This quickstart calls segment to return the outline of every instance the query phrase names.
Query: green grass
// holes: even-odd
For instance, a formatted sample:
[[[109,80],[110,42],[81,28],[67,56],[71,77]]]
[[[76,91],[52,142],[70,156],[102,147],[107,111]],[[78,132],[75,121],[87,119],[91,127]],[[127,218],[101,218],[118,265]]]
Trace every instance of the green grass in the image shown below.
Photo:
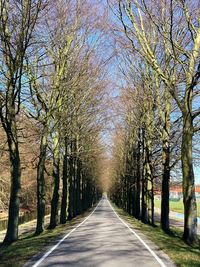
[[[182,200],[178,201],[170,201],[170,210],[173,211],[181,213],[184,213],[184,209]],[[155,207],[160,208],[161,206],[161,200],[155,199]],[[197,205],[197,216],[200,217],[200,203],[198,200]]]
[[[0,266],[3,267],[20,267],[24,265],[30,258],[39,252],[43,250],[45,251],[45,247],[51,244],[59,235],[63,236],[63,234],[69,232],[72,228],[83,220],[83,217],[87,216],[91,210],[90,210],[81,215],[80,215],[75,218],[69,222],[68,220],[65,225],[61,225],[57,226],[54,230],[45,230],[42,234],[38,236],[34,236],[34,233],[25,234],[21,236],[17,242],[15,242],[8,246],[4,246],[0,243]]]
[[[181,239],[182,235],[181,229],[173,228],[170,236],[164,233],[158,225],[154,227],[150,226],[151,225],[144,224],[137,220],[121,209],[120,209],[113,204],[116,210],[120,217],[129,223],[135,229],[140,231],[152,241],[171,258],[173,262],[177,264],[177,266],[186,267],[200,267],[200,248],[198,245],[194,247],[189,246]]]

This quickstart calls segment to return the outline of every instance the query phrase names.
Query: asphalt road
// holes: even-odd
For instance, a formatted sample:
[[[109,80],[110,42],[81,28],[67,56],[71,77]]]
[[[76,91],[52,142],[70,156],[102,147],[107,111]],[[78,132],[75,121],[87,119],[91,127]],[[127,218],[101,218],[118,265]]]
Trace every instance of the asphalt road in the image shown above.
[[[54,248],[47,252],[49,255],[40,256],[35,263],[28,266],[51,267],[49,266],[58,267],[64,266],[83,267],[130,267],[128,266],[145,267],[174,266],[167,256],[141,234],[127,227],[114,211],[111,207],[107,199],[102,199],[95,210],[89,218],[84,221],[79,227],[63,238],[64,240],[59,242]]]

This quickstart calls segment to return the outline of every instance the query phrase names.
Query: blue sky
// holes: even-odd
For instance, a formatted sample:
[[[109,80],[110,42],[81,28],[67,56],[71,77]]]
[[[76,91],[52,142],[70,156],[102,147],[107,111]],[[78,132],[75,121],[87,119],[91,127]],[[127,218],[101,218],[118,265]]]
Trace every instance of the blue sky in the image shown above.
[[[195,176],[196,184],[200,184],[200,167],[194,167]]]

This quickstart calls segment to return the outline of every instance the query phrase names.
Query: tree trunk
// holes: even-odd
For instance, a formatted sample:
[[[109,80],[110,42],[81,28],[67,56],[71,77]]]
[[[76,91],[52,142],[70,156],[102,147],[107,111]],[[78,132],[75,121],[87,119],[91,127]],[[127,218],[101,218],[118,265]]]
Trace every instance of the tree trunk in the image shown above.
[[[140,153],[141,145],[140,128],[138,131],[138,138],[137,155],[137,164],[136,162],[137,166],[136,179],[136,212],[135,217],[138,219],[140,219],[140,195],[141,185],[140,187],[141,179],[141,172],[140,168],[141,157]]]
[[[11,118],[9,125],[7,125],[7,131],[6,131],[8,143],[9,150],[9,154],[11,167],[10,166],[11,182],[10,199],[9,204],[8,225],[6,235],[4,241],[4,243],[11,243],[17,240],[18,238],[18,231],[19,209],[19,203],[20,205],[19,193],[21,186],[21,171],[20,158],[18,145],[17,130],[15,118]]]
[[[77,200],[78,202],[77,195],[77,154],[76,147],[74,144],[74,153],[75,151],[73,158],[73,181],[72,179],[73,183],[73,195],[72,199],[73,205],[73,216],[74,218],[77,214]]]
[[[59,194],[60,176],[60,169],[59,146],[59,138],[57,138],[53,141],[55,142],[55,146],[53,158],[53,171],[54,185],[53,194],[51,204],[51,212],[49,229],[53,229],[57,226],[58,222],[58,210]]]
[[[144,138],[144,165],[144,174],[147,185],[146,197],[147,209],[147,217],[148,223],[153,224],[154,222],[154,201],[153,182],[153,177],[152,158],[152,150],[153,130],[152,126],[153,120],[153,111],[151,103],[150,106],[147,106],[148,110],[146,111],[148,112],[145,121],[146,130]]]
[[[65,151],[63,163],[63,167],[62,182],[63,180],[62,187],[62,196],[61,205],[60,222],[61,224],[65,224],[67,219],[67,193],[68,187],[67,183],[68,173],[68,166],[67,151],[68,143],[67,145],[67,140],[65,140]]]
[[[37,168],[37,217],[36,234],[40,234],[44,230],[44,226],[45,208],[45,182],[44,175],[45,165],[46,155],[47,143],[48,131],[47,126],[45,126],[44,131],[41,138],[40,149],[40,153],[39,160]]]
[[[86,196],[86,180],[84,176],[84,180],[82,188],[83,196],[83,210],[85,211],[87,209]]]
[[[69,188],[69,194],[68,211],[68,220],[71,220],[73,217],[73,194],[74,190],[73,185],[73,172],[74,174],[73,167],[73,158],[71,152],[72,154],[72,143],[71,141],[70,148],[69,165],[69,176],[68,180]]]
[[[142,211],[141,218],[142,222],[147,223],[147,204],[146,200],[147,188],[147,182],[145,178],[145,147],[144,143],[145,135],[145,131],[143,127],[142,132],[142,160],[143,164],[142,177]]]
[[[147,206],[147,219],[148,223],[153,224],[154,220],[154,212],[153,207],[154,209],[153,198],[153,183],[152,164],[151,160],[152,156],[152,143],[150,139],[150,138],[145,137],[145,148],[144,173],[144,178],[146,181],[146,195],[145,195]]]
[[[123,200],[124,204],[124,208],[126,212],[127,210],[128,200],[127,202],[128,198],[127,185],[127,176],[125,173],[124,178],[124,198]]]
[[[169,233],[169,191],[170,172],[170,153],[169,140],[165,140],[164,142],[163,140],[163,149],[162,153],[163,157],[163,168],[162,183],[161,210],[161,228],[167,233]]]
[[[77,161],[77,201],[78,199],[77,208],[77,213],[78,215],[81,214],[82,210],[81,195],[81,164],[82,166],[80,158],[78,156]]]
[[[155,224],[154,211],[154,179],[152,179],[151,184],[152,184],[151,193],[151,223],[154,227]]]
[[[197,241],[197,210],[195,192],[195,181],[193,168],[192,155],[192,150],[193,128],[193,123],[190,114],[186,113],[187,114],[183,114],[183,133],[182,137],[181,158],[182,165],[183,183],[183,191],[184,213],[184,230],[183,239],[191,245],[195,244]]]
[[[128,181],[127,188],[127,212],[130,214],[132,214],[132,209],[131,205],[132,199],[132,195],[133,191],[132,193],[131,183],[129,182]],[[130,179],[130,178],[131,177],[127,178]]]
[[[137,173],[135,167],[136,165],[137,167],[137,155],[135,145],[135,143],[134,142],[132,149],[131,153],[132,153],[131,157],[130,168],[130,172],[131,176],[129,177],[130,181],[130,186],[129,184],[130,190],[130,214],[135,217],[136,215],[136,197],[137,183],[136,185],[137,177],[136,178]]]
[[[161,208],[161,219],[160,224],[161,222],[161,228],[167,233],[169,233],[170,229],[169,228],[169,193],[170,173],[170,131],[171,125],[170,121],[171,107],[172,99],[167,89],[165,91],[165,103],[166,101],[165,110],[165,114],[161,112],[161,116],[163,119],[164,125],[162,131],[162,158],[163,172],[162,177]]]

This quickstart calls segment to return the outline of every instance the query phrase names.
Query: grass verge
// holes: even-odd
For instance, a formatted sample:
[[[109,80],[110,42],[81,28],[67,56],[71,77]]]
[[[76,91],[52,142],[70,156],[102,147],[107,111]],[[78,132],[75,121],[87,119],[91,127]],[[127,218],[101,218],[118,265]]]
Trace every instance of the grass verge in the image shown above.
[[[158,224],[154,227],[143,223],[134,218],[130,215],[121,209],[116,206],[112,203],[115,210],[120,216],[123,219],[131,225],[135,229],[140,231],[158,246],[162,250],[166,253],[177,266],[186,267],[200,267],[200,248],[198,245],[194,247],[189,246],[181,239],[182,235],[182,231],[176,228],[172,228],[172,234],[170,235],[165,234],[159,226]]]
[[[40,236],[35,236],[33,232],[26,234],[20,236],[18,241],[15,242],[8,246],[4,246],[0,243],[0,267],[21,267],[32,257],[43,250],[45,251],[45,247],[55,241],[57,237],[67,233],[82,221],[85,217],[89,215],[92,210],[92,208],[81,215],[78,216],[71,221],[67,221],[65,225],[59,225],[53,230],[45,230]]]

